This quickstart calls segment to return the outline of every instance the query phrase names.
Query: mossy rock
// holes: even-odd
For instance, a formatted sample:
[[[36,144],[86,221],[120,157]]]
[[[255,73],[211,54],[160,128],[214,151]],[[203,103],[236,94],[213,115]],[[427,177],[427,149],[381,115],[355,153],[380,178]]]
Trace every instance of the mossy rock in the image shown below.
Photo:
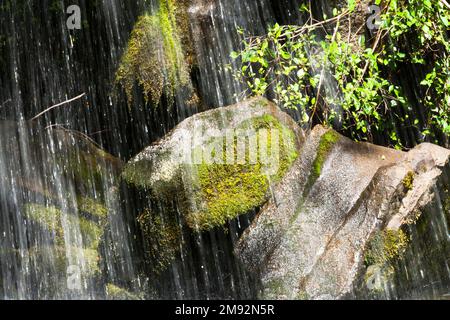
[[[174,260],[182,245],[182,238],[181,229],[177,222],[175,217],[173,214],[159,215],[149,209],[147,209],[138,216],[138,221],[144,236],[144,245],[146,256],[146,260],[154,273],[158,274],[166,269]]]
[[[64,245],[66,240],[65,233],[68,232],[76,233],[78,228],[80,230],[84,247],[97,250],[101,238],[103,234],[103,225],[88,219],[84,217],[75,215],[75,213],[64,213],[56,207],[37,204],[28,204],[23,207],[27,218],[39,224],[51,234],[54,238],[55,243],[58,245]],[[67,235],[69,238],[73,234]],[[68,244],[72,246],[76,244]]]
[[[270,188],[281,180],[297,157],[297,152],[303,137],[300,129],[290,117],[264,98],[256,98],[232,106],[220,108],[196,115],[184,121],[162,140],[145,150],[126,165],[122,176],[127,183],[147,192],[152,197],[167,203],[176,195],[182,204],[181,209],[183,218],[191,229],[198,231],[205,231],[217,227],[224,226],[227,222],[262,206],[270,195]]]
[[[176,94],[182,91],[189,92],[187,101],[194,104],[197,100],[193,91],[190,77],[190,73],[194,55],[190,38],[189,21],[187,10],[188,1],[160,0],[158,10],[151,14],[147,13],[138,18],[129,40],[127,48],[122,58],[121,63],[116,74],[116,82],[124,88],[130,105],[133,101],[134,91],[136,83],[141,87],[146,99],[157,105],[164,95],[171,104]]]
[[[225,225],[228,221],[263,205],[269,196],[269,189],[271,185],[279,182],[298,156],[294,133],[271,115],[265,115],[251,119],[241,124],[238,129],[253,130],[256,156],[251,160],[249,146],[238,146],[239,135],[234,137],[234,141],[229,144],[224,144],[227,150],[234,149],[231,157],[237,157],[240,150],[242,155],[240,163],[228,164],[227,153],[223,153],[221,163],[212,163],[204,162],[194,167],[199,178],[196,182],[195,198],[199,199],[196,206],[202,209],[190,214],[187,219],[189,226],[196,230],[208,230],[215,227]],[[271,153],[273,140],[277,140],[277,145],[275,153]],[[261,149],[259,144],[268,146],[266,150]],[[225,137],[218,137],[216,141],[225,139]],[[237,162],[235,158],[230,162]]]
[[[30,259],[35,265],[38,271],[49,272],[49,269],[45,269],[39,270],[39,268],[51,268],[55,278],[64,281],[66,281],[68,268],[70,264],[69,261],[80,260],[84,262],[83,265],[80,265],[81,276],[85,278],[92,278],[100,275],[99,260],[99,255],[97,251],[89,248],[81,248],[73,246],[69,246],[67,247],[59,245],[52,246],[48,246],[34,247],[30,248],[23,258],[26,259]]]
[[[402,181],[403,185],[405,188],[405,189],[409,191],[413,189],[414,180],[415,178],[415,174],[413,171],[409,171],[405,177]]]
[[[329,130],[321,136],[318,147],[317,146],[316,156],[312,165],[311,171],[304,191],[304,197],[309,192],[311,188],[314,184],[319,178],[322,172],[323,167],[326,160],[333,148],[339,141],[341,137],[335,130]]]
[[[368,246],[365,253],[364,259],[366,266],[375,265],[382,265],[393,261],[402,257],[402,255],[406,248],[409,242],[409,238],[404,231],[400,230],[383,230],[375,234],[369,242]]]
[[[127,290],[115,285],[110,283],[111,284],[107,284],[106,289],[106,296],[108,300],[117,300],[121,301],[134,300],[143,300],[141,296],[130,292]]]
[[[370,240],[364,253],[364,262],[367,268],[367,270],[364,276],[364,281],[371,294],[378,294],[384,291],[383,283],[384,284],[390,281],[395,275],[395,269],[397,264],[403,257],[408,247],[410,238],[402,229],[396,230],[385,229],[387,230],[378,231]]]

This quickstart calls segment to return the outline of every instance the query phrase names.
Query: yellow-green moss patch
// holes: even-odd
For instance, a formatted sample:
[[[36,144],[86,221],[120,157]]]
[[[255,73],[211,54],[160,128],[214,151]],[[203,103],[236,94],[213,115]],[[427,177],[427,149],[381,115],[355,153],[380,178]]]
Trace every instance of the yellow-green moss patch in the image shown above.
[[[407,191],[412,190],[414,182],[415,177],[415,173],[413,171],[409,171],[402,181],[403,185]]]
[[[193,229],[202,231],[224,225],[228,221],[259,207],[265,203],[269,194],[269,186],[280,181],[298,156],[296,145],[295,134],[271,115],[265,115],[242,123],[238,129],[243,130],[247,129],[257,135],[263,130],[267,130],[264,136],[268,141],[257,140],[258,146],[252,150],[257,152],[257,157],[252,158],[257,160],[252,164],[248,148],[245,154],[245,164],[236,163],[232,164],[236,159],[227,159],[227,150],[223,149],[223,164],[215,163],[203,163],[197,166],[199,185],[199,195],[200,202],[205,202],[206,206],[188,216],[188,223]],[[235,137],[234,152],[236,157],[237,141],[241,137]],[[266,145],[267,153],[261,152],[261,143]],[[275,134],[278,135],[278,146],[274,146]],[[219,141],[225,138],[219,136]]]
[[[103,222],[106,220],[108,214],[108,210],[103,203],[88,197],[79,197],[77,200],[78,207],[79,211],[89,213],[90,215],[99,219]]]
[[[97,251],[89,248],[80,248],[72,246],[67,247],[60,245],[55,245],[53,246],[49,246],[33,247],[29,249],[25,257],[37,262],[38,264],[47,265],[53,264],[57,273],[54,277],[65,277],[67,274],[67,269],[70,259],[69,255],[72,255],[72,258],[82,257],[84,261],[84,265],[82,269],[82,276],[87,277],[91,277],[100,274],[99,261],[99,255]]]
[[[400,258],[406,249],[409,242],[409,237],[401,230],[396,231],[394,230],[385,230],[379,232],[373,237],[369,243],[365,253],[364,259],[366,266],[375,265],[384,265],[393,261]]]
[[[56,244],[60,245],[64,245],[65,241],[64,234],[65,230],[63,226],[63,212],[59,209],[55,207],[36,204],[27,204],[24,209],[27,217],[32,220],[38,223],[48,231],[53,234]],[[94,222],[82,217],[78,217],[72,214],[68,214],[64,217],[67,219],[67,223],[72,227],[68,229],[72,230],[78,226],[82,235],[84,245],[88,248],[97,249],[100,239],[103,234],[103,229]]]
[[[340,137],[338,133],[332,130],[330,130],[321,137],[316,156],[315,160],[313,164],[313,170],[312,175],[317,179],[321,174],[323,166],[328,155],[334,145],[339,141]]]
[[[261,171],[261,166],[239,165],[226,165],[214,164],[210,165],[204,164],[198,167],[199,176],[202,196],[202,200],[206,201],[207,207],[204,211],[189,215],[188,222],[191,227],[198,230],[208,230],[215,227],[224,225],[228,221],[248,212],[253,209],[261,205],[265,202],[269,183],[267,178]]]
[[[108,284],[106,287],[106,294],[108,299],[111,300],[122,300],[120,301],[129,300],[141,300],[143,299],[139,296],[128,291],[113,284]]]
[[[341,137],[338,133],[333,130],[330,130],[321,136],[317,150],[316,157],[312,165],[312,167],[304,192],[304,197],[309,192],[311,188],[319,178],[322,173],[323,167],[328,156],[335,144],[339,141]]]

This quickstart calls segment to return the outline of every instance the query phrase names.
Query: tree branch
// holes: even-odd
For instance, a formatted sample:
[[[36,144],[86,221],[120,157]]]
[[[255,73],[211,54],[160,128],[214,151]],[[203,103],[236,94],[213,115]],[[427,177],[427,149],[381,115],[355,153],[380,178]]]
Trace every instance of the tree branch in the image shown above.
[[[34,121],[35,120],[46,113],[54,109],[63,105],[68,104],[76,100],[80,99],[86,95],[86,93],[84,93],[80,95],[71,99],[52,106],[46,109],[31,119],[30,121]]]

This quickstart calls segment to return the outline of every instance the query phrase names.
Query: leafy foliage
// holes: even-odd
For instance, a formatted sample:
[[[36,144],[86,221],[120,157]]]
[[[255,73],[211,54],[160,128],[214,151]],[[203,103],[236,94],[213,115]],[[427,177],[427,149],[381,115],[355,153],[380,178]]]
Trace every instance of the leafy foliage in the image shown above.
[[[417,0],[412,1],[392,0],[383,4],[382,24],[373,37],[367,41],[362,34],[356,42],[351,27],[345,35],[343,24],[352,15],[357,3],[349,0],[347,8],[333,11],[334,17],[318,22],[313,19],[308,6],[304,5],[301,10],[310,17],[304,26],[281,26],[276,24],[268,29],[267,35],[256,37],[246,36],[244,30],[237,30],[244,37],[241,51],[232,53],[232,58],[240,60],[242,67],[236,74],[238,79],[245,80],[252,95],[267,94],[274,97],[275,102],[286,108],[297,109],[302,113],[302,125],[318,122],[344,130],[356,139],[373,141],[373,132],[388,133],[391,143],[398,148],[403,147],[397,135],[393,119],[405,120],[404,115],[410,104],[405,97],[400,86],[392,79],[404,63],[431,65],[431,70],[420,83],[426,89],[420,101],[426,108],[426,121],[417,118],[408,120],[418,127],[421,121],[424,135],[431,134],[431,127],[445,134],[450,133],[449,120],[450,91],[449,70],[449,43],[447,39],[450,17],[450,11],[442,1]],[[419,40],[410,49],[405,45],[403,51],[399,43],[408,44],[412,34]]]
[[[404,52],[404,59],[414,64],[423,65],[430,69],[420,84],[424,86],[426,94],[420,100],[428,110],[425,134],[429,133],[429,129],[433,126],[440,128],[446,135],[450,134],[450,44],[448,36],[450,29],[450,6],[446,1],[438,0],[412,0],[408,1],[400,0],[390,0],[387,6],[386,12],[383,17],[384,22],[383,29],[388,30],[394,45],[398,45]],[[410,43],[411,48],[403,44]]]

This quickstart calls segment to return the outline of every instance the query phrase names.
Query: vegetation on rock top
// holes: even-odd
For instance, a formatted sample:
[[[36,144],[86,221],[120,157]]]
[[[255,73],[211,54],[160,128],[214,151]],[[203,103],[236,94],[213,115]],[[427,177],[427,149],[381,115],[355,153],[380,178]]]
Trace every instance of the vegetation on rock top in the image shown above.
[[[216,164],[203,163],[197,166],[199,181],[199,192],[198,196],[201,202],[206,201],[206,207],[196,212],[191,213],[188,217],[188,222],[191,227],[197,230],[208,230],[212,228],[225,225],[226,222],[261,206],[267,199],[270,186],[280,181],[297,157],[297,148],[294,133],[271,115],[265,115],[242,123],[239,128],[243,129],[252,128],[258,136],[257,160],[252,164],[248,150],[245,151],[245,163],[228,164],[226,150],[223,154],[223,164]],[[234,157],[238,154],[237,140],[241,138],[236,136],[234,144]],[[278,146],[273,148],[274,139],[278,139]],[[267,136],[258,135],[265,128]],[[268,168],[275,164],[277,168]],[[235,162],[236,158],[231,160],[231,163]],[[267,148],[262,149],[263,143]],[[264,137],[268,141],[263,141]]]
[[[407,247],[409,241],[409,237],[401,230],[384,230],[378,232],[370,241],[366,250],[364,259],[366,266],[375,265],[384,265],[392,262],[401,257]]]
[[[179,89],[191,86],[190,79],[190,69],[193,61],[192,54],[189,44],[189,30],[183,30],[188,27],[186,8],[186,1],[176,2],[172,0],[160,1],[159,9],[154,14],[145,14],[139,18],[131,34],[127,49],[122,58],[121,63],[116,75],[116,81],[125,89],[130,105],[133,99],[135,83],[139,84],[143,91],[146,99],[157,105],[164,94],[171,104],[176,94]]]

